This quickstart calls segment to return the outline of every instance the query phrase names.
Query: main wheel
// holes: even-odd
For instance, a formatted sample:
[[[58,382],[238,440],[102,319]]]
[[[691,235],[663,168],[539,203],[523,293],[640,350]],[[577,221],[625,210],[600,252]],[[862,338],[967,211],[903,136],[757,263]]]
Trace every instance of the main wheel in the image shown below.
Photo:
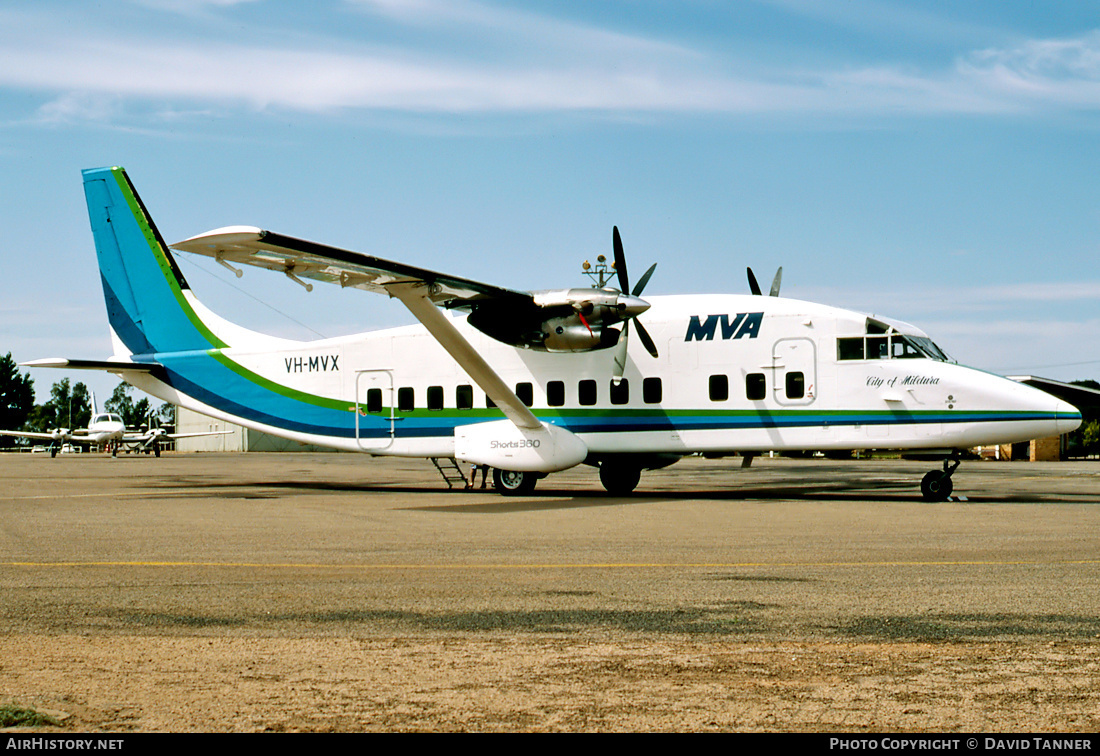
[[[528,472],[504,470],[493,468],[493,479],[496,490],[504,496],[526,495],[532,492],[538,479],[534,473]]]
[[[926,474],[922,480],[921,485],[921,490],[923,498],[927,501],[947,501],[953,490],[953,484],[950,477],[939,471],[933,470]]]
[[[640,480],[640,468],[632,465],[605,461],[600,464],[599,471],[601,482],[607,492],[613,495],[629,495],[636,487]]]

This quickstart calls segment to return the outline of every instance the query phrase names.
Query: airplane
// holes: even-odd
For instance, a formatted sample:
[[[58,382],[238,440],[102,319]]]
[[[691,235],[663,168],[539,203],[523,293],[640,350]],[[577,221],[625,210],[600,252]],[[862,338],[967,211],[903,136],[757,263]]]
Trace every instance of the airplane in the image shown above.
[[[136,431],[128,431],[119,442],[122,448],[126,448],[128,452],[143,453],[147,454],[152,453],[158,458],[161,456],[162,446],[180,439],[207,436],[232,434],[232,430],[226,430],[180,433],[170,433],[166,429],[158,427],[149,427],[144,430]]]
[[[146,393],[209,416],[300,442],[377,455],[450,459],[492,468],[496,490],[505,495],[529,494],[541,477],[584,463],[598,468],[601,482],[610,494],[625,495],[636,489],[642,470],[662,468],[690,454],[754,456],[765,452],[882,449],[925,450],[944,463],[920,481],[926,501],[948,500],[961,449],[1066,434],[1082,422],[1078,409],[1039,390],[953,362],[923,331],[906,323],[778,296],[779,277],[766,297],[750,272],[751,295],[641,296],[655,265],[631,288],[620,233],[613,229],[613,264],[593,287],[529,292],[504,288],[243,225],[216,229],[171,245],[174,250],[207,256],[241,276],[240,264],[276,271],[312,291],[312,281],[387,295],[402,303],[421,324],[337,338],[301,342],[253,332],[217,316],[196,298],[123,168],[83,170],[84,187],[115,351],[110,360],[37,360],[23,365],[108,370]]]
[[[60,427],[47,432],[14,431],[0,430],[0,435],[45,440],[51,441],[49,448],[51,457],[55,457],[63,445],[76,443],[109,447],[113,456],[117,455],[117,446],[124,438],[126,431],[125,425],[120,416],[113,413],[100,413],[94,409],[95,413],[87,428],[71,429]]]
[[[159,427],[149,427],[144,430],[128,430],[121,416],[115,413],[99,412],[93,391],[92,396],[93,416],[87,428],[77,429],[57,428],[47,432],[13,431],[0,430],[0,435],[45,440],[51,441],[49,448],[51,458],[55,457],[65,444],[83,444],[106,447],[116,458],[119,448],[126,448],[130,451],[151,453],[160,458],[162,445],[183,438],[228,434],[233,431],[226,430],[180,433],[170,433]]]

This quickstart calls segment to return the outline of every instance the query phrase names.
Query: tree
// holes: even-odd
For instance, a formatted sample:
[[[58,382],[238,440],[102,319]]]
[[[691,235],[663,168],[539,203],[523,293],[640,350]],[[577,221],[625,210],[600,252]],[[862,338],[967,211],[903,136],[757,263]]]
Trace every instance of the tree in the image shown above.
[[[174,428],[176,420],[176,406],[169,402],[165,402],[153,411],[152,415],[159,426],[171,426]]]
[[[69,378],[64,378],[51,386],[51,400],[41,405],[36,405],[30,414],[27,424],[30,429],[45,432],[58,428],[86,428],[91,418],[88,388],[82,383],[71,384]]]
[[[1086,423],[1081,426],[1080,433],[1081,444],[1084,454],[1089,455],[1100,452],[1100,421],[1093,420]]]
[[[9,351],[0,361],[0,429],[9,430],[20,430],[27,420],[34,407],[34,397],[33,380],[29,375],[20,373]],[[16,440],[11,437],[0,437],[0,445],[11,446]]]
[[[125,425],[129,427],[137,427],[147,423],[151,407],[148,398],[143,398],[135,403],[130,395],[132,388],[129,384],[122,382],[115,389],[111,397],[104,405],[106,411],[115,413],[121,416]]]

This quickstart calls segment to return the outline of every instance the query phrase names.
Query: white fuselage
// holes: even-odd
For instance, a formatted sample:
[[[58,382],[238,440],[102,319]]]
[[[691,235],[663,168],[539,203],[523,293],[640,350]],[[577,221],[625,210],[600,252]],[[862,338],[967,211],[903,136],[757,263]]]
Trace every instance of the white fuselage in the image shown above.
[[[660,352],[654,359],[633,339],[622,385],[613,384],[611,350],[554,354],[507,346],[473,329],[459,316],[453,323],[496,373],[526,401],[541,421],[566,428],[581,438],[592,456],[885,448],[954,449],[1056,435],[1078,425],[1078,410],[1040,391],[991,374],[924,356],[839,358],[838,338],[866,337],[886,347],[885,334],[868,333],[868,316],[819,304],[766,296],[703,295],[649,297],[650,309],[641,318]],[[250,417],[217,400],[216,391],[199,397],[147,374],[126,376],[141,390],[199,412],[298,441],[378,454],[453,457],[455,426],[501,419],[500,411],[487,406],[485,394],[421,325],[311,342],[295,342],[255,334],[228,323],[193,301],[204,320],[232,346],[218,355],[256,388],[251,407],[264,405],[263,391],[276,393],[284,405],[301,397],[346,411],[344,430],[300,429],[277,409]],[[926,339],[918,329],[895,323],[896,332]],[[158,355],[158,361],[173,369],[173,355]]]

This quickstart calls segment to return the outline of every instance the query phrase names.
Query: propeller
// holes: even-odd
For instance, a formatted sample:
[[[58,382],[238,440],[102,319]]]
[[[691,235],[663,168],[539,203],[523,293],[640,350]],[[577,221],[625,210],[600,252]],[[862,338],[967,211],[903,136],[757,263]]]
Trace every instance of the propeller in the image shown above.
[[[758,296],[762,296],[762,290],[750,266],[746,268],[749,286],[751,294]],[[777,271],[772,283],[769,296],[778,297],[782,278],[782,267],[780,266]]]
[[[613,233],[614,266],[618,277],[620,290],[624,295],[629,291],[630,298],[639,300],[635,302],[622,302],[623,309],[629,311],[636,310],[636,314],[630,314],[624,321],[623,329],[613,353],[615,368],[614,380],[621,380],[625,369],[628,336],[631,322],[635,322],[638,336],[645,348],[654,358],[658,357],[658,352],[652,339],[643,325],[638,319],[638,315],[649,306],[639,299],[641,294],[655,270],[656,262],[645,272],[632,291],[630,288],[626,262],[621,239],[617,226],[614,226]]]

